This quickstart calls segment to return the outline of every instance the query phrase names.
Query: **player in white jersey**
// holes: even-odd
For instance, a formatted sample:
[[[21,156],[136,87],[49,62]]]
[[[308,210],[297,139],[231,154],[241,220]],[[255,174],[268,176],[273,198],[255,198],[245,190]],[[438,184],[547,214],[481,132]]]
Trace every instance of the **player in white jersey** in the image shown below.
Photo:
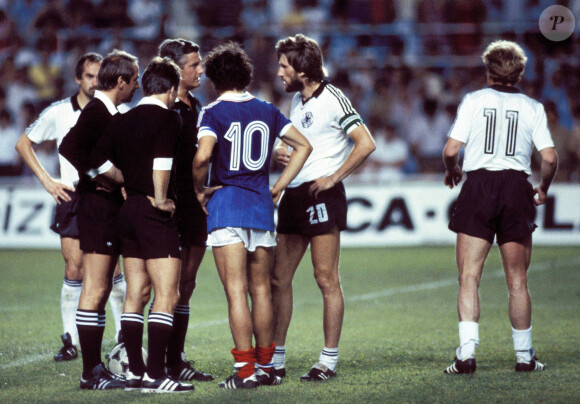
[[[468,174],[451,214],[449,228],[457,234],[456,256],[459,273],[458,309],[460,346],[456,350],[455,361],[443,371],[448,374],[471,373],[476,371],[475,350],[479,343],[478,323],[480,315],[479,286],[485,261],[496,236],[504,268],[509,294],[509,316],[512,326],[513,343],[516,354],[516,372],[542,371],[545,366],[537,360],[532,344],[531,301],[527,285],[527,271],[530,263],[532,247],[532,234],[534,230],[535,206],[545,203],[549,187],[556,173],[558,158],[548,129],[545,111],[540,103],[522,94],[514,87],[521,79],[527,59],[523,50],[514,42],[499,40],[490,44],[481,57],[487,69],[488,88],[468,94],[463,99],[442,156],[446,168],[444,184],[452,188],[462,180],[463,170]],[[534,145],[542,156],[540,184],[534,190],[526,178],[531,174],[530,159]],[[458,165],[460,150],[465,145],[463,169]]]
[[[61,248],[65,263],[65,274],[61,294],[61,310],[64,332],[62,336],[63,346],[55,357],[55,361],[65,361],[77,358],[78,334],[75,319],[82,283],[82,252],[79,246],[76,212],[78,196],[74,190],[79,178],[76,169],[63,157],[59,154],[60,179],[53,179],[39,161],[34,151],[33,144],[39,144],[46,141],[56,140],[57,148],[64,137],[77,121],[82,109],[93,98],[97,83],[97,75],[101,64],[102,56],[95,53],[87,53],[78,59],[75,71],[75,78],[79,86],[79,93],[73,96],[54,103],[44,110],[36,121],[28,127],[17,143],[16,149],[47,191],[53,196],[57,203],[55,222],[51,227],[61,238]],[[115,285],[110,296],[118,335],[120,329],[120,317],[123,308],[125,293],[125,282],[118,266],[115,273]]]
[[[340,249],[340,231],[346,228],[347,203],[342,180],[354,171],[375,149],[374,139],[347,97],[337,88],[323,79],[325,75],[321,50],[315,40],[299,34],[279,41],[276,46],[279,62],[278,76],[284,83],[286,92],[294,92],[290,120],[312,144],[313,150],[303,168],[289,186],[281,200],[278,215],[278,242],[276,248],[272,279],[272,296],[274,308],[274,342],[276,346],[274,363],[277,375],[285,376],[285,341],[292,314],[292,278],[306,250],[310,244],[315,278],[322,294],[324,307],[323,317],[324,347],[317,363],[300,379],[304,381],[319,381],[335,377],[338,357],[338,346],[344,314],[344,301],[338,272]],[[291,155],[287,145],[282,142],[276,147],[276,158],[283,166]],[[349,138],[355,144],[351,151],[349,147]]]

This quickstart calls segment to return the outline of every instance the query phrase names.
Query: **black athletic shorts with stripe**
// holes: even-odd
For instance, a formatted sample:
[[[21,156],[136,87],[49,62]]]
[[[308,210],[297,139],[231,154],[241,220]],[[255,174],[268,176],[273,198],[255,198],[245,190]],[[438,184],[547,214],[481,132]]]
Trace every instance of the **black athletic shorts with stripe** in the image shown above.
[[[120,254],[120,241],[118,235],[117,218],[121,207],[123,203],[123,199],[120,193],[105,196],[97,192],[86,192],[81,194],[80,198],[78,214],[79,241],[81,250],[85,253],[95,253],[114,256]]]
[[[180,258],[179,236],[175,217],[171,217],[170,213],[155,209],[145,195],[134,195],[127,198],[119,213],[119,236],[121,240],[121,251],[124,258],[132,258],[149,259],[173,257]]]
[[[294,188],[287,188],[281,200],[278,211],[278,219],[277,232],[283,234],[300,234],[310,237],[328,233],[335,227],[341,230],[346,229],[347,221],[347,203],[344,185],[340,182],[332,188],[319,193],[317,199],[310,195],[308,191],[313,182],[308,182]]]
[[[187,247],[196,246],[205,247],[207,239],[207,216],[201,207],[201,206],[194,194],[191,198],[180,197],[176,203],[176,210],[175,215],[177,219],[180,243],[181,247]]]
[[[475,237],[482,238],[493,244],[495,234],[497,237],[497,243],[501,245],[507,242],[519,240],[529,236],[537,227],[534,222],[536,212],[535,205],[533,201],[534,193],[532,185],[527,181],[527,176],[524,172],[512,170],[493,171],[483,170],[477,170],[468,173],[457,200],[451,212],[449,225],[449,229],[457,233],[463,233]]]
[[[79,194],[73,191],[66,190],[72,201],[64,201],[57,205],[55,211],[55,218],[53,223],[49,228],[62,237],[67,237],[77,239],[79,238],[79,234],[77,218],[78,207],[80,199]]]

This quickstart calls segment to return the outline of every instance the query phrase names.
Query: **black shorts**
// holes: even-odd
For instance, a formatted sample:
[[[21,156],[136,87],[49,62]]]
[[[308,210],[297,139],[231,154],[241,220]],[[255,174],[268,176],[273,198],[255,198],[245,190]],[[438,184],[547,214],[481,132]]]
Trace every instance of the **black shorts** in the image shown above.
[[[457,233],[462,233],[487,240],[493,244],[494,236],[497,235],[497,243],[501,245],[507,242],[518,240],[529,236],[537,227],[534,222],[536,212],[535,205],[533,201],[534,193],[532,186],[527,180],[527,175],[523,172],[512,170],[493,171],[483,170],[469,172],[450,215],[449,229]]]
[[[155,209],[145,195],[135,195],[127,198],[119,213],[119,236],[121,240],[121,251],[124,258],[131,258],[150,259],[171,257],[176,258],[181,258],[176,220],[169,213]]]
[[[79,238],[79,233],[77,220],[78,204],[79,206],[80,197],[77,192],[66,190],[72,201],[66,201],[62,202],[56,206],[54,223],[49,228],[62,237],[67,237],[77,239]]]
[[[80,248],[86,253],[95,253],[107,255],[118,255],[120,252],[120,241],[118,235],[117,218],[121,207],[123,203],[122,198],[116,199],[107,198],[98,193],[87,192],[80,196],[79,208],[77,213],[78,221]]]
[[[336,227],[340,230],[346,229],[347,221],[347,201],[344,186],[341,181],[331,189],[321,192],[316,199],[307,192],[313,182],[307,182],[295,188],[287,188],[281,200],[278,211],[278,221],[277,232],[283,234],[299,234],[311,237],[317,235],[326,234]]]
[[[189,199],[185,201],[180,200],[176,205],[176,215],[178,226],[180,245],[184,247],[198,246],[205,247],[207,239],[207,216],[196,199]]]

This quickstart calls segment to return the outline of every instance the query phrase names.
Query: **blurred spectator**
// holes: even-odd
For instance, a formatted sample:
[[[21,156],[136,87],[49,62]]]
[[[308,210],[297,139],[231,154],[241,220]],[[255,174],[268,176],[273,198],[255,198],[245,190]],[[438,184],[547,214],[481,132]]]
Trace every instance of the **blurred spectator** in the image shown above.
[[[460,55],[474,54],[480,50],[483,37],[483,33],[481,24],[486,20],[486,4],[481,0],[445,0],[443,14],[447,23],[458,24],[472,24],[474,25],[465,27],[466,32],[454,33],[449,35],[453,53]],[[464,27],[458,26],[462,29]]]
[[[152,40],[158,38],[162,30],[164,10],[163,4],[161,0],[129,0],[128,11],[128,15],[135,24],[135,27],[130,29],[131,36],[135,39],[143,41],[144,40]]]
[[[450,128],[452,122],[444,111],[439,108],[438,100],[432,99],[424,99],[423,104],[422,113],[414,116],[409,125],[409,141],[411,145],[411,150],[419,165],[419,172],[425,173],[444,172],[441,154],[446,141],[447,134]]]
[[[13,123],[10,113],[5,108],[0,111],[0,176],[17,176],[21,174],[22,170],[22,164],[19,156],[15,149],[15,147],[20,135],[17,128]]]
[[[18,115],[16,119],[16,126],[19,133],[24,133],[25,129],[35,121],[37,117],[37,109],[34,103],[27,101],[22,104]]]
[[[396,127],[391,122],[383,127],[378,119],[371,119],[369,122],[369,129],[373,134],[376,145],[376,151],[372,153],[356,175],[356,178],[364,182],[396,182],[400,181],[404,178],[405,172],[404,168],[410,156],[409,146],[406,141],[396,135]]]
[[[15,116],[18,114],[21,106],[24,102],[37,102],[38,96],[36,89],[29,83],[26,68],[12,70],[6,78],[7,78],[5,90],[6,90],[6,101],[7,107],[10,113]]]
[[[33,28],[32,23],[35,17],[44,6],[46,2],[42,0],[20,0],[16,1],[12,1],[9,10],[12,19],[14,19],[19,35],[23,37],[27,36]]]
[[[545,112],[547,117],[548,125],[558,156],[558,170],[554,181],[560,182],[568,180],[570,161],[574,159],[571,148],[573,147],[573,138],[571,130],[561,125],[557,106],[554,101],[549,100],[544,103]],[[536,161],[536,165],[539,166],[542,158],[536,150],[534,153],[534,160]]]
[[[60,67],[51,60],[51,55],[52,41],[39,38],[36,45],[36,49],[39,53],[40,59],[28,68],[28,77],[30,81],[36,89],[38,97],[38,101],[42,104],[41,107],[46,106],[53,101],[60,97],[62,88],[61,71]]]

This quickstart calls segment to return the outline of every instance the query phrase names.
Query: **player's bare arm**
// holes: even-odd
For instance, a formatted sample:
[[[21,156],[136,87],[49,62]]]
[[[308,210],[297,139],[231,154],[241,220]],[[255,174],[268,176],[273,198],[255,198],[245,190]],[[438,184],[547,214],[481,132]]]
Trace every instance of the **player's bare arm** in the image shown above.
[[[545,203],[547,199],[547,192],[557,171],[558,163],[558,157],[554,147],[549,147],[541,150],[539,150],[542,158],[541,169],[541,178],[540,185],[534,189],[536,197],[533,202],[537,205],[541,205]]]
[[[328,190],[347,177],[359,167],[376,148],[374,140],[366,125],[360,125],[350,132],[349,136],[354,143],[354,146],[346,161],[343,164],[333,175],[316,179],[309,189],[310,193],[317,197],[320,192]]]
[[[210,162],[213,149],[216,143],[216,139],[212,136],[203,136],[198,141],[198,149],[193,161],[193,173],[194,185],[197,198],[207,216],[208,212],[206,206],[213,193],[217,190],[221,188],[221,186],[207,187],[204,186],[208,175]]]
[[[461,169],[458,164],[460,151],[463,143],[453,138],[449,138],[444,148],[443,153],[443,161],[446,168],[444,180],[444,184],[451,189],[460,183],[462,179],[463,173]]]
[[[173,200],[167,198],[167,192],[171,170],[153,170],[154,198],[147,196],[154,208],[167,212],[171,213],[172,216],[175,211],[175,204]]]
[[[281,196],[282,192],[295,177],[301,169],[312,151],[312,147],[309,141],[292,125],[289,129],[283,136],[284,142],[293,148],[294,150],[286,167],[276,182],[271,190],[271,192],[274,204],[276,204]]]
[[[68,195],[67,191],[75,191],[71,187],[67,186],[52,178],[39,161],[32,147],[32,141],[28,138],[26,134],[22,134],[15,147],[18,153],[47,191],[55,200],[59,204],[63,201],[67,202],[71,200],[70,196]]]
[[[288,146],[284,141],[280,141],[275,147],[273,151],[273,154],[276,162],[283,167],[286,167],[288,164],[290,159],[291,153]]]

